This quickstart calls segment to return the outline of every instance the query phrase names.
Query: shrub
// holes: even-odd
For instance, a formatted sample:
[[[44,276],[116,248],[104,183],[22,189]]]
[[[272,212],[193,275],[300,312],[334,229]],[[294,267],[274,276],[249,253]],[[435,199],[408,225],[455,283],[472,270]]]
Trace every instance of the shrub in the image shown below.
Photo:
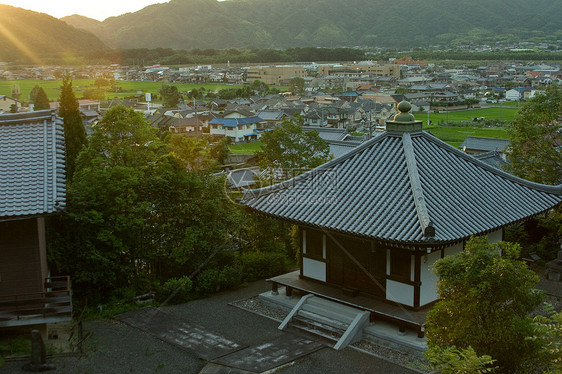
[[[203,295],[207,295],[224,290],[233,288],[239,286],[242,282],[242,275],[239,269],[229,266],[225,266],[222,270],[216,269],[209,269],[202,272],[196,279],[196,292]]]
[[[287,259],[283,253],[275,252],[249,252],[241,255],[240,259],[244,280],[249,281],[257,280],[271,277],[282,273],[287,270]]]
[[[159,302],[176,303],[181,303],[186,302],[192,299],[193,297],[192,291],[193,287],[193,282],[188,276],[184,276],[180,278],[171,278],[169,279],[157,289],[155,300]]]

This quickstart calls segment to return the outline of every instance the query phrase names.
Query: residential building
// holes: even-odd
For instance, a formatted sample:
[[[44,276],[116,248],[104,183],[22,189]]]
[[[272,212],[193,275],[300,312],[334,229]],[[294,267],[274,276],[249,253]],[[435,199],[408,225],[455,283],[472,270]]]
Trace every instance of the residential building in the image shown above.
[[[233,142],[241,142],[255,140],[260,138],[264,130],[257,129],[259,124],[265,121],[256,115],[251,117],[241,118],[240,117],[234,118],[215,118],[210,121],[210,134],[213,135],[225,136],[231,138]]]

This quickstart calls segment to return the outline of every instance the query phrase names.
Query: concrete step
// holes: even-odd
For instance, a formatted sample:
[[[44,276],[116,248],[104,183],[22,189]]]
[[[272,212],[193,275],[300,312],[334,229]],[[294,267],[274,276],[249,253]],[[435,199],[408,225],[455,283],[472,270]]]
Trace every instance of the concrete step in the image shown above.
[[[317,314],[308,310],[301,309],[297,314],[297,316],[303,317],[310,320],[315,321],[324,325],[327,325],[335,328],[344,330],[345,331],[351,322],[351,321],[348,322],[333,318],[323,315]]]
[[[308,300],[306,304],[317,306],[324,309],[328,309],[339,313],[348,317],[352,320],[357,313],[361,312],[361,310],[344,304],[326,299],[319,297],[313,297]]]
[[[350,313],[337,307],[327,306],[327,307],[316,305],[309,303],[307,303],[302,306],[301,310],[302,310],[324,317],[334,320],[339,321],[345,324],[348,324],[352,322],[357,312]]]
[[[327,342],[332,346],[340,339],[343,334],[345,330],[338,329],[328,325],[324,325],[315,321],[305,318],[298,316],[291,321],[290,327],[309,334],[320,337]]]

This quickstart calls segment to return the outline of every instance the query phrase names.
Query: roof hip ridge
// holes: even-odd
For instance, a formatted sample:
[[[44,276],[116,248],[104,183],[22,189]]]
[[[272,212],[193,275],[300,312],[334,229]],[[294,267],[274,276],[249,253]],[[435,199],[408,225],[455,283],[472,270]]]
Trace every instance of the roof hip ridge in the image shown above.
[[[424,237],[435,237],[435,229],[429,215],[418,170],[417,164],[410,133],[405,132],[402,137],[402,142],[404,154],[406,161],[409,179],[414,200],[415,207]]]

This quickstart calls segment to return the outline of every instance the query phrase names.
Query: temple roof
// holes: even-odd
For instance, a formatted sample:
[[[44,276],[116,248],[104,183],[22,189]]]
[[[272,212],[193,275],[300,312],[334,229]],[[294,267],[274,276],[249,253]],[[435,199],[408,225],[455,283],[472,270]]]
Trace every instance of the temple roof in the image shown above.
[[[63,209],[65,205],[65,156],[64,135],[62,119],[57,117],[49,110],[25,113],[7,114],[0,115],[0,221],[14,219],[37,216],[52,213]]]
[[[344,155],[288,181],[264,188],[244,191],[242,203],[255,211],[296,223],[379,240],[404,243],[445,243],[459,241],[476,234],[487,233],[546,211],[562,202],[562,186],[549,186],[526,181],[487,164],[445,143],[421,129],[421,124],[409,113],[410,107],[401,103],[395,120],[387,123],[387,132],[366,142]]]

